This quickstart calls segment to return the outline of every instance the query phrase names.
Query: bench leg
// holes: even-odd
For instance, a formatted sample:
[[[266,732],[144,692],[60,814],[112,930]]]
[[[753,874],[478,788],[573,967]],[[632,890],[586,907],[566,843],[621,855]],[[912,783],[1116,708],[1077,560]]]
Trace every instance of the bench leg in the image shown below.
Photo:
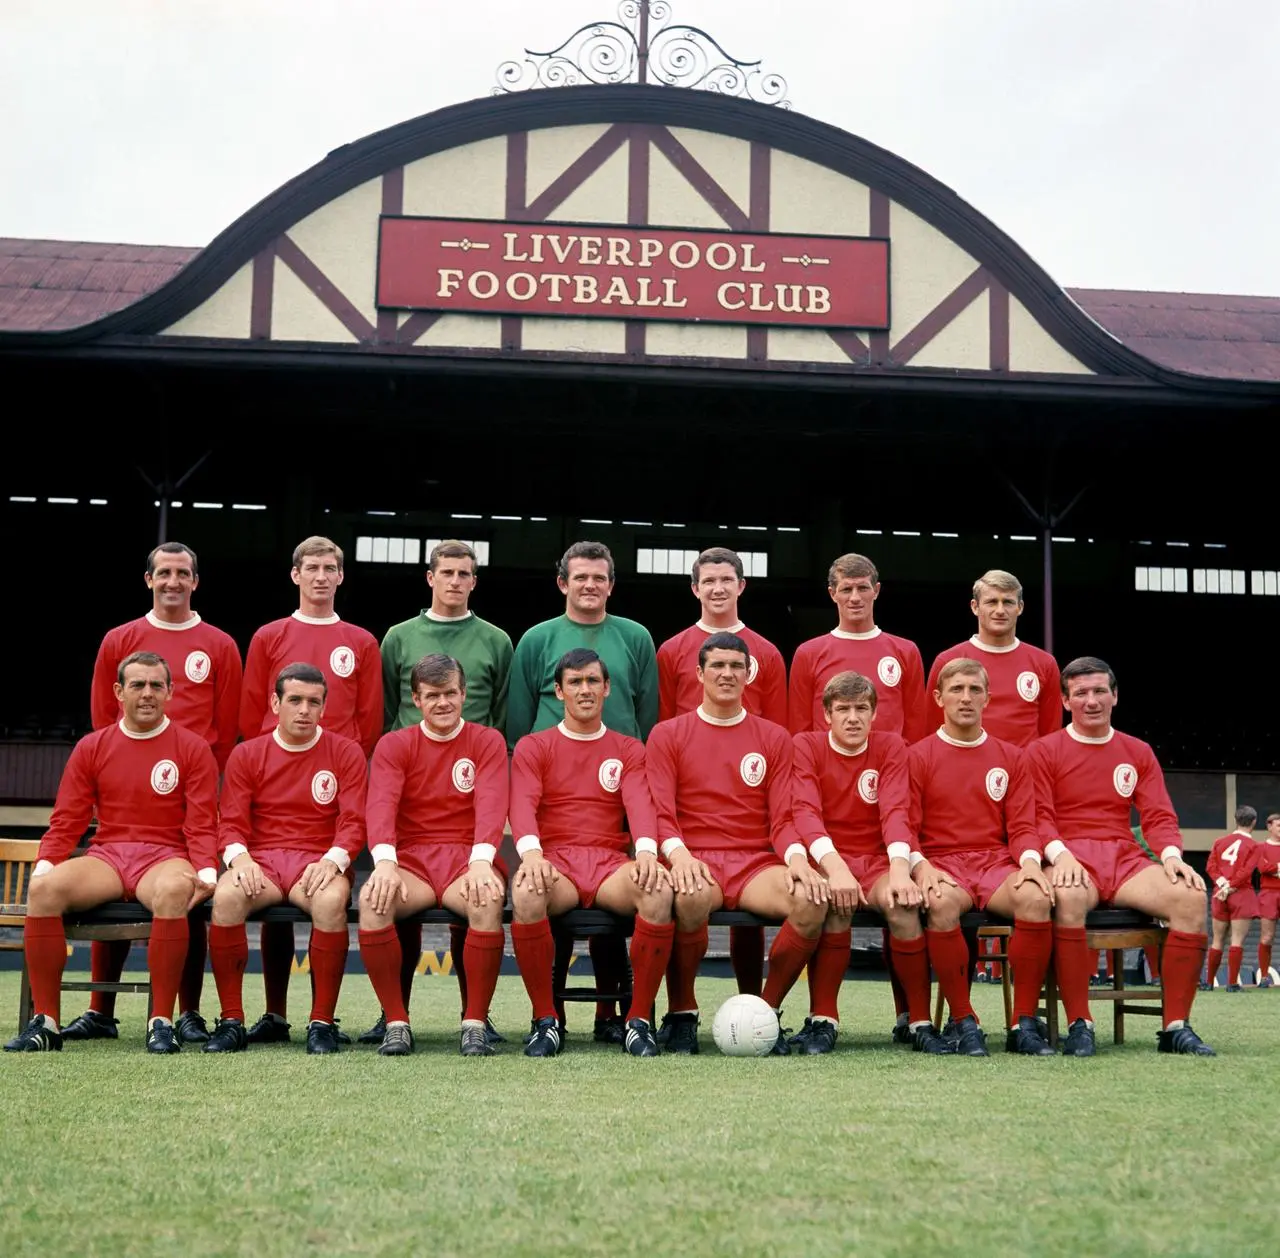
[[[24,956],[20,982],[19,1001],[19,1021],[18,1028],[20,1033],[34,1015],[33,1005],[30,988],[29,977],[25,956]]]
[[[1059,1011],[1059,996],[1056,981],[1056,976],[1052,963],[1046,975],[1045,990],[1045,1013],[1048,1030],[1048,1044],[1056,1049],[1059,1043],[1060,1030]]]
[[[1124,952],[1120,949],[1111,949],[1109,953],[1109,963],[1112,970],[1112,978],[1113,990],[1118,993],[1123,993],[1126,989],[1124,970]],[[1121,1046],[1124,1042],[1125,1034],[1124,1007],[1123,996],[1114,1001],[1113,1026],[1114,1043]]]

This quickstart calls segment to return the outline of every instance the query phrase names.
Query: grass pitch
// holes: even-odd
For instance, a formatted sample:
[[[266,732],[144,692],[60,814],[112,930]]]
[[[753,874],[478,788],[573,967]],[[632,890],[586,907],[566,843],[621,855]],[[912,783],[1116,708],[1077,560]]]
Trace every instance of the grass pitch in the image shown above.
[[[382,1059],[365,1047],[326,1059],[306,1058],[301,1041],[223,1058],[192,1052],[152,1059],[142,1051],[142,998],[120,997],[121,1040],[68,1046],[62,1054],[0,1057],[0,1253],[291,1255],[314,1249],[357,1255],[738,1255],[774,1251],[803,1255],[1058,1254],[1273,1254],[1280,1239],[1274,1086],[1280,991],[1201,994],[1193,1024],[1221,1055],[1210,1061],[1156,1055],[1153,1018],[1131,1018],[1127,1046],[1111,1045],[1108,1012],[1098,1005],[1100,1054],[1094,1061],[1029,1060],[1004,1055],[998,987],[974,989],[993,1052],[991,1060],[930,1059],[887,1044],[893,1008],[887,983],[847,982],[842,995],[844,1026],[836,1053],[820,1059],[722,1059],[710,1039],[710,1013],[734,990],[727,980],[701,980],[703,1054],[638,1062],[590,1041],[591,1007],[570,1007],[568,1051],[555,1061],[527,1061],[520,1052],[529,1009],[518,978],[501,979],[493,1019],[511,1041],[491,1060],[457,1056],[457,986],[446,978],[419,979],[413,1001],[419,1051],[408,1059]],[[345,1029],[361,1031],[378,1013],[367,979],[351,975],[339,1006]],[[0,973],[0,1029],[12,1034],[18,976]],[[295,1029],[304,1024],[307,980],[295,979],[291,997]],[[256,1017],[261,987],[249,976],[246,1007]],[[804,995],[795,993],[785,1021],[800,1025]],[[79,994],[70,993],[63,1016],[79,1012]]]

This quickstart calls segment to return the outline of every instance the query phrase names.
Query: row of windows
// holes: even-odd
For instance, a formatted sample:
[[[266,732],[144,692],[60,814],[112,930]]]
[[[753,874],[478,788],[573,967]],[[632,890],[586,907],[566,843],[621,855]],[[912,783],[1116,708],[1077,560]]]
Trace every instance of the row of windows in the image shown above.
[[[689,577],[700,552],[696,550],[689,550],[641,547],[636,550],[636,571],[642,574],[677,575]],[[738,551],[745,577],[764,578],[768,577],[768,555],[764,552]]]
[[[1198,594],[1212,594],[1280,596],[1280,579],[1276,571],[1221,569],[1191,569],[1191,592]],[[1146,592],[1169,592],[1184,593],[1188,591],[1188,570],[1183,568],[1148,566],[1135,567],[1135,590]]]
[[[424,545],[419,538],[358,536],[356,540],[356,561],[364,563],[384,563],[420,565],[424,562],[424,555],[429,556],[431,551],[442,539],[429,537]],[[485,566],[489,563],[490,545],[489,541],[468,541],[477,554],[477,566]]]

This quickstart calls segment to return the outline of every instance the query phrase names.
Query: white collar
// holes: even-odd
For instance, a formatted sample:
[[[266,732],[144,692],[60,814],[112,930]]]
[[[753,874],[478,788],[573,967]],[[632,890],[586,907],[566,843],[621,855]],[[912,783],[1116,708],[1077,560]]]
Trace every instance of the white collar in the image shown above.
[[[460,616],[455,617],[445,616],[440,614],[429,608],[422,612],[428,620],[441,623],[460,623],[471,617],[473,614],[469,609]]]
[[[744,706],[735,716],[727,718],[719,718],[706,713],[700,705],[695,711],[698,718],[709,725],[724,727],[736,726],[747,718],[747,712]]]
[[[440,735],[431,730],[424,719],[419,724],[421,731],[429,740],[442,743],[454,740],[459,736],[466,723],[465,719],[461,719],[455,729],[446,735]]]
[[[278,725],[272,732],[272,736],[278,746],[288,752],[296,754],[304,753],[314,748],[318,743],[323,732],[322,728],[317,726],[315,734],[311,740],[305,745],[291,745],[280,737]]]
[[[1015,650],[1021,645],[1020,641],[1016,636],[1011,644],[1003,646],[994,645],[983,643],[977,634],[973,634],[969,641],[972,646],[987,653],[998,654],[1008,653]]]
[[[1243,837],[1248,837],[1252,838],[1254,837],[1250,832],[1238,828],[1232,831],[1232,835],[1239,835]]]
[[[142,741],[152,739],[159,736],[167,730],[171,722],[169,717],[165,716],[160,724],[153,730],[146,732],[135,732],[128,729],[125,725],[123,718],[118,722],[118,727],[125,736],[136,741]]]
[[[708,625],[700,618],[696,623],[695,627],[701,631],[709,634],[718,633],[729,633],[738,634],[745,628],[745,624],[739,620],[734,625],[723,628],[716,628]]]
[[[576,741],[595,741],[603,738],[607,731],[607,727],[602,723],[597,731],[585,734],[569,731],[563,720],[556,725],[556,729],[566,738]]]
[[[874,626],[871,630],[864,632],[856,632],[844,631],[838,627],[830,631],[832,636],[844,640],[868,640],[873,639],[881,635],[882,631],[880,627]]]
[[[169,631],[183,631],[196,627],[201,621],[200,615],[193,611],[190,619],[180,624],[176,624],[160,620],[155,614],[153,609],[145,614],[145,618],[153,627]]]
[[[938,737],[945,743],[951,746],[964,749],[970,749],[983,745],[989,736],[984,728],[977,739],[972,741],[963,741],[955,739],[947,734],[944,728],[940,727],[936,732]]]
[[[853,758],[865,754],[869,746],[869,737],[857,751],[849,751],[840,746],[834,737],[833,732],[828,730],[828,741],[830,748],[838,754],[848,758]]]
[[[1069,723],[1066,729],[1068,735],[1077,743],[1091,745],[1105,745],[1111,741],[1116,731],[1113,727],[1109,728],[1105,736],[1097,737],[1087,736],[1077,731],[1073,724]]]
[[[305,615],[299,610],[295,610],[292,614],[293,619],[302,623],[312,625],[328,625],[338,623],[339,617],[336,612],[326,617],[313,617]]]

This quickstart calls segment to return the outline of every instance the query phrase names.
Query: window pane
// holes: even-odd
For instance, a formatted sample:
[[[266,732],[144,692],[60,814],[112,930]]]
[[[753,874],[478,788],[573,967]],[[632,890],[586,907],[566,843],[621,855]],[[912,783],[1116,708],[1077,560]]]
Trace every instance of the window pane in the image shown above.
[[[372,553],[372,538],[367,536],[358,536],[356,544],[356,558],[357,562],[370,562]]]
[[[1161,577],[1160,568],[1152,566],[1148,568],[1148,589],[1153,592],[1159,592],[1161,589]]]
[[[753,576],[758,579],[768,577],[768,557],[766,553],[760,552],[753,553]]]
[[[1242,595],[1246,593],[1246,574],[1244,570],[1232,570],[1233,584],[1233,593]]]
[[[636,557],[637,572],[641,574],[651,574],[653,571],[653,552],[652,548],[637,548]]]
[[[1178,568],[1174,570],[1174,587],[1176,592],[1184,593],[1187,592],[1187,570],[1183,568]]]
[[[664,570],[668,574],[674,575],[680,573],[684,566],[684,556],[685,552],[681,549],[669,549],[667,552],[667,558]]]
[[[1264,586],[1265,594],[1270,595],[1277,595],[1277,573],[1273,571],[1266,571],[1264,574]]]
[[[1204,593],[1206,590],[1206,572],[1202,569],[1197,569],[1193,571],[1193,592],[1198,593]]]
[[[387,552],[387,561],[393,563],[402,563],[404,551],[404,539],[398,537],[388,539]]]
[[[1164,592],[1172,592],[1174,589],[1174,569],[1171,567],[1161,567],[1161,580],[1160,589]]]
[[[480,540],[473,543],[473,548],[476,552],[477,556],[477,566],[487,566],[490,561],[490,543],[486,540]]]
[[[1206,574],[1207,591],[1211,594],[1216,594],[1220,592],[1220,571],[1216,569],[1207,569]]]
[[[373,543],[371,561],[380,563],[387,562],[388,546],[388,539],[383,537],[376,537],[372,539]]]
[[[417,537],[404,539],[404,563],[416,565],[421,562],[421,541]]]

